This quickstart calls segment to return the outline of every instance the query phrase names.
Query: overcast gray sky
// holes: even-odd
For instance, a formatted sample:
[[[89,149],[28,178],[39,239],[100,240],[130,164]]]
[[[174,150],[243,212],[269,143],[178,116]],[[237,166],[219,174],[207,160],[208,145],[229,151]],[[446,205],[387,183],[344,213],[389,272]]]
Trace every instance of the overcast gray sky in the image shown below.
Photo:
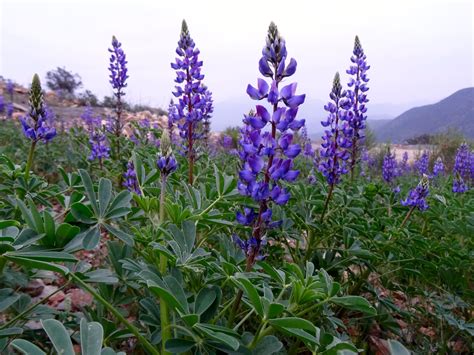
[[[318,1],[246,1],[186,1],[55,0],[0,0],[1,23],[0,50],[0,74],[26,85],[35,71],[43,78],[48,70],[62,65],[82,76],[84,87],[102,96],[111,92],[108,82],[108,49],[113,33],[122,42],[128,58],[130,77],[126,98],[136,103],[152,104],[166,107],[173,88],[174,73],[170,67],[183,18],[187,20],[191,34],[200,50],[204,65],[205,82],[213,92],[217,106],[219,102],[247,100],[245,93],[247,83],[255,83],[258,76],[258,62],[269,22],[274,20],[286,40],[289,56],[298,60],[298,71],[293,77],[299,84],[299,91],[311,99],[326,100],[335,71],[344,72],[348,66],[355,34],[359,34],[370,65],[370,97],[373,104],[402,104],[435,102],[459,89],[473,85],[473,2],[468,0]]]

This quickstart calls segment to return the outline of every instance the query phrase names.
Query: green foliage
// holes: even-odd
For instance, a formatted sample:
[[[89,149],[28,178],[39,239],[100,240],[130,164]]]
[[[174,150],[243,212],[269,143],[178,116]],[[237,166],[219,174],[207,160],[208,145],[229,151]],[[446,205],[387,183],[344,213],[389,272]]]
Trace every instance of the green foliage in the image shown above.
[[[245,253],[232,242],[231,235],[249,235],[249,228],[235,223],[235,212],[250,203],[237,192],[236,171],[239,163],[236,157],[223,153],[209,156],[204,152],[196,164],[195,185],[186,184],[187,161],[178,155],[179,169],[162,185],[156,166],[156,147],[144,142],[135,147],[121,136],[122,155],[105,162],[103,169],[87,161],[87,138],[81,128],[57,138],[64,146],[52,142],[46,147],[39,147],[34,173],[26,183],[22,164],[26,153],[20,142],[14,139],[17,126],[7,123],[0,135],[12,135],[12,144],[1,146],[0,174],[0,309],[5,321],[0,327],[0,352],[72,354],[79,345],[83,354],[156,353],[162,348],[171,353],[206,354],[259,354],[306,353],[333,354],[377,351],[375,338],[379,338],[393,354],[451,352],[453,341],[463,342],[468,352],[474,327],[470,314],[474,298],[472,290],[473,276],[474,195],[472,191],[462,195],[451,194],[451,177],[440,177],[433,181],[429,198],[430,209],[424,213],[414,212],[404,227],[399,228],[407,212],[391,189],[375,175],[370,182],[361,177],[352,184],[347,181],[336,187],[324,223],[319,222],[327,192],[323,177],[317,173],[314,184],[307,183],[308,162],[301,158],[295,162],[302,172],[301,180],[287,186],[293,196],[287,206],[274,208],[274,218],[283,220],[281,226],[267,232],[266,258],[247,270]],[[92,295],[94,301],[91,306],[57,309],[49,303],[50,295],[38,303],[28,292],[29,282],[53,274],[59,290],[80,289]],[[119,180],[128,159],[133,161],[142,195],[124,191]],[[41,152],[47,148],[52,159],[70,154],[69,158],[59,158],[62,166],[45,169]],[[402,197],[417,183],[417,177],[405,176],[399,179]],[[420,327],[429,327],[437,333],[434,340],[419,331]],[[170,314],[168,328],[162,328],[161,316],[164,309]],[[28,328],[28,320],[39,322],[41,329]],[[163,342],[163,330],[170,330],[171,337]],[[388,147],[381,147],[381,157]]]

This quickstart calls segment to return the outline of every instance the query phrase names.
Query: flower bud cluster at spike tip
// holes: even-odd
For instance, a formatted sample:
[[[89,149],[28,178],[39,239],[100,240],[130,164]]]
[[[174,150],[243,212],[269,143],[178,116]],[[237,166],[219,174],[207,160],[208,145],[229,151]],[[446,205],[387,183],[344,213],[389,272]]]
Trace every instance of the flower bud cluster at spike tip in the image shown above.
[[[435,162],[433,168],[433,176],[435,177],[439,176],[444,175],[445,169],[443,161],[441,158],[442,157],[438,157]]]
[[[356,36],[353,51],[353,55],[350,59],[353,64],[346,72],[351,76],[348,86],[347,95],[351,102],[351,108],[349,112],[348,122],[352,130],[351,170],[353,169],[357,161],[359,152],[358,151],[359,145],[358,143],[364,139],[363,131],[366,127],[365,123],[367,118],[365,114],[367,111],[366,103],[369,101],[366,93],[369,89],[367,85],[369,79],[367,76],[367,72],[370,68],[366,60],[366,56],[359,40],[358,36]]]
[[[180,135],[183,140],[183,154],[188,156],[190,166],[190,170],[195,158],[195,152],[194,141],[198,139],[202,138],[202,132],[198,132],[197,126],[207,114],[209,120],[212,109],[212,99],[209,92],[206,93],[207,87],[201,83],[205,76],[200,72],[204,62],[199,60],[200,49],[195,48],[195,44],[190,35],[188,27],[185,21],[183,20],[180,38],[176,50],[178,56],[170,66],[176,71],[176,85],[173,94],[179,100],[175,105],[174,121],[180,130]]]
[[[43,94],[39,77],[36,73],[33,78],[32,84],[29,95],[30,110],[28,114],[20,119],[22,126],[24,135],[29,139],[36,142],[39,141],[48,142],[56,136],[56,129],[52,125],[52,113],[46,111],[43,102]]]
[[[427,151],[424,151],[420,157],[415,161],[414,166],[415,171],[421,176],[426,175],[428,175],[428,173],[429,155]]]
[[[469,181],[472,176],[472,159],[470,150],[468,145],[464,141],[460,146],[457,151],[453,170],[454,177],[453,182],[453,187],[452,191],[456,193],[463,193],[469,191]]]
[[[294,142],[294,133],[304,126],[305,120],[296,120],[298,108],[305,100],[305,95],[296,95],[297,83],[292,83],[280,88],[279,85],[282,78],[291,76],[296,71],[296,61],[292,58],[285,67],[287,54],[284,40],[280,35],[276,26],[271,22],[268,32],[267,39],[259,65],[260,72],[271,80],[270,84],[263,79],[258,79],[257,87],[248,84],[247,93],[252,99],[261,101],[266,100],[271,108],[270,112],[264,105],[257,105],[255,110],[244,116],[244,126],[241,130],[240,147],[239,155],[242,160],[242,168],[239,173],[238,189],[241,194],[252,198],[259,206],[258,213],[251,208],[245,207],[243,211],[237,213],[236,218],[239,223],[253,227],[252,237],[246,242],[234,238],[243,249],[250,248],[250,261],[250,265],[259,255],[261,246],[264,239],[265,230],[280,225],[281,221],[272,221],[272,215],[271,202],[282,206],[288,202],[290,195],[286,188],[282,186],[282,182],[294,182],[299,175],[299,171],[293,168],[293,160],[301,153],[301,146]]]
[[[127,188],[129,191],[134,192],[138,195],[141,195],[141,190],[139,185],[137,176],[136,171],[134,165],[132,161],[127,162],[127,171],[123,174],[124,179],[123,186]]]
[[[393,183],[394,179],[397,177],[398,173],[397,163],[396,159],[395,154],[393,154],[389,151],[385,156],[383,161],[382,170],[382,176],[385,182],[389,184]]]
[[[321,124],[326,127],[325,134],[322,138],[321,151],[321,159],[319,169],[325,177],[329,185],[338,184],[342,175],[348,173],[347,162],[350,156],[349,149],[351,146],[352,130],[348,124],[348,120],[350,116],[348,113],[351,106],[351,102],[346,96],[346,92],[342,90],[339,73],[336,73],[333,83],[333,86],[329,96],[331,100],[324,108],[329,114],[326,121],[322,121]]]
[[[426,198],[429,194],[429,179],[427,175],[423,175],[422,179],[415,189],[410,190],[408,197],[400,202],[404,206],[416,207],[421,211],[426,211],[429,207],[426,201]]]
[[[122,44],[119,42],[115,36],[112,37],[112,47],[107,50],[111,53],[109,62],[110,79],[110,83],[115,91],[114,95],[118,98],[126,94],[121,90],[127,86],[126,80],[128,79],[128,72],[127,65],[126,56],[122,48]]]
[[[177,168],[177,162],[173,154],[172,149],[171,142],[169,136],[169,132],[165,129],[162,134],[160,150],[157,161],[157,166],[161,173],[163,177],[168,175],[174,172]]]

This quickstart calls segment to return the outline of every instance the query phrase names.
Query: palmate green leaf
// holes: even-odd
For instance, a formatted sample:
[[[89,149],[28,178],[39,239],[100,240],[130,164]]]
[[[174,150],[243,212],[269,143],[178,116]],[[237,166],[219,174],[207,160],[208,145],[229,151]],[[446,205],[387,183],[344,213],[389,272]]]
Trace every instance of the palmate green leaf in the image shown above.
[[[28,341],[23,339],[16,339],[12,341],[11,346],[15,349],[23,354],[28,355],[46,355],[46,353],[39,348],[39,347]]]
[[[81,355],[100,355],[102,346],[103,338],[103,329],[101,324],[97,322],[87,322],[84,318],[81,320],[80,327],[81,349],[82,352]]]
[[[2,288],[4,289],[0,289],[0,312],[4,312],[7,309],[13,304],[20,298],[20,295],[14,292],[13,289],[9,288]]]
[[[108,179],[101,178],[99,181],[98,196],[99,194],[99,215],[100,217],[104,217],[109,206],[110,201],[112,197],[112,184],[110,180]]]
[[[23,220],[24,218],[25,222],[30,229],[37,231],[36,226],[36,224],[30,210],[27,208],[23,201],[22,201],[18,199],[17,202],[18,208],[19,206],[21,213],[22,211]]]
[[[87,206],[80,202],[75,202],[71,207],[71,213],[74,218],[78,221],[87,224],[93,224],[97,223],[97,219],[95,218],[92,210]]]
[[[178,354],[187,352],[193,348],[196,344],[193,340],[179,339],[169,339],[165,344],[165,349],[169,352],[173,354]]]
[[[8,227],[19,227],[21,225],[18,221],[14,220],[2,220],[4,221],[0,221],[0,230],[5,229]]]
[[[134,243],[133,236],[129,234],[106,223],[102,223],[103,227],[109,232],[116,237],[122,241],[126,244],[133,247]]]
[[[96,217],[100,215],[99,210],[99,208],[97,202],[97,198],[93,185],[92,181],[87,171],[82,169],[79,169],[79,173],[81,177],[85,190],[87,196],[90,202],[93,211]]]
[[[276,269],[272,266],[266,262],[262,261],[260,261],[259,263],[258,261],[258,266],[262,267],[262,268],[265,272],[266,273],[271,276],[273,280],[278,282],[280,286],[281,285],[284,285],[285,281],[285,276],[284,272],[281,271]]]
[[[0,339],[9,337],[17,335],[21,335],[23,333],[23,329],[18,327],[14,327],[10,328],[2,329],[0,331]]]
[[[342,306],[345,308],[356,311],[359,311],[369,315],[376,315],[377,313],[376,309],[370,305],[370,304],[365,298],[358,296],[343,296],[339,297],[334,297],[329,300],[333,303]]]
[[[283,348],[283,344],[282,343],[277,337],[272,335],[268,335],[268,336],[263,337],[257,344],[255,348],[253,349],[252,354],[255,355],[262,355],[260,354],[271,355],[277,353]]]
[[[41,320],[41,323],[44,329],[51,341],[54,347],[58,354],[67,355],[75,355],[72,343],[68,333],[66,329],[62,324],[62,323],[54,319],[48,319],[46,320]]]
[[[198,315],[203,313],[213,304],[217,297],[217,294],[215,290],[208,288],[202,288],[196,297],[195,306],[195,311]]]
[[[159,297],[165,299],[163,300],[173,308],[181,312],[182,313],[186,313],[187,307],[187,301],[184,306],[173,293],[171,290],[169,290],[166,284],[159,285],[153,281],[148,280],[147,283],[148,288],[153,292]]]
[[[82,245],[85,250],[92,250],[96,248],[99,243],[100,239],[100,231],[98,226],[97,225],[90,228],[84,232],[83,233]]]
[[[262,302],[257,290],[255,286],[246,278],[242,276],[237,278],[238,282],[239,282],[243,289],[243,290],[249,299],[257,314],[262,317],[264,316],[264,310]]]
[[[217,341],[224,344],[228,346],[235,351],[239,348],[240,344],[238,340],[232,336],[222,332],[218,332],[213,330],[209,327],[207,325],[201,324],[196,324],[193,328],[197,329],[203,333],[208,337],[213,340]]]
[[[106,219],[112,219],[124,216],[130,212],[130,203],[132,196],[129,191],[124,190],[117,194],[110,204],[106,214]]]
[[[9,256],[7,259],[17,264],[25,266],[29,268],[34,268],[42,270],[46,270],[61,273],[59,274],[65,275],[69,273],[69,269],[65,266],[54,264],[49,262],[32,259],[19,257]]]

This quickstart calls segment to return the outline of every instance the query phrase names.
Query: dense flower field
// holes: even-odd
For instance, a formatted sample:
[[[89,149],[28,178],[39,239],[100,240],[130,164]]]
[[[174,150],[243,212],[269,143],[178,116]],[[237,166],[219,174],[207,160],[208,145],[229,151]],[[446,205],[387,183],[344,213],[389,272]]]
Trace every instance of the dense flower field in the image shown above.
[[[474,153],[468,142],[460,143],[450,155],[439,149],[424,152],[413,162],[398,157],[386,146],[377,154],[365,142],[370,66],[360,40],[356,38],[345,75],[336,74],[330,87],[322,144],[315,149],[308,138],[305,120],[297,114],[306,97],[290,79],[297,69],[297,61],[289,56],[284,38],[273,23],[269,26],[260,60],[256,60],[261,76],[246,88],[250,100],[256,100],[255,109],[243,115],[242,127],[212,140],[210,136],[213,108],[212,92],[205,84],[205,66],[187,25],[183,23],[172,68],[177,74],[166,127],[149,121],[125,122],[123,104],[128,78],[126,47],[114,36],[110,48],[110,83],[114,92],[116,107],[113,118],[100,117],[89,106],[82,116],[83,125],[61,132],[45,102],[39,77],[34,75],[29,96],[30,111],[18,122],[11,121],[11,104],[2,102],[0,173],[0,353],[125,354],[344,354],[361,352],[385,354],[430,353],[470,353],[473,349],[474,194]]]

